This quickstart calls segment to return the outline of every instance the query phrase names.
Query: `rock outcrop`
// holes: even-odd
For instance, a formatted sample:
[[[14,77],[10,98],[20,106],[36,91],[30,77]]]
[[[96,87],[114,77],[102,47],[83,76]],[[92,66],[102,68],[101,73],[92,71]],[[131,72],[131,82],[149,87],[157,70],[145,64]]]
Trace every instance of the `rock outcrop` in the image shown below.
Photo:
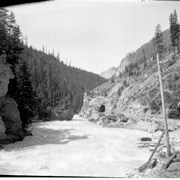
[[[8,88],[9,80],[14,78],[14,76],[10,68],[10,65],[5,64],[1,64],[0,62],[0,97],[2,97],[7,94]]]
[[[22,122],[20,118],[20,114],[18,110],[16,101],[12,98],[7,95],[6,95],[8,91],[9,80],[14,78],[14,76],[10,68],[10,65],[9,65],[5,63],[0,63],[0,114],[1,124],[2,126],[1,131],[0,144],[5,144],[21,140],[24,138],[24,134],[22,128]]]
[[[59,102],[59,104],[55,107],[51,109],[52,115],[51,114],[51,119],[62,120],[72,120],[73,116],[74,116],[74,112],[73,108],[72,108],[70,103],[67,99],[63,99],[63,100]]]
[[[106,114],[110,114],[112,112],[112,108],[113,108],[111,103],[108,99],[103,96],[99,96],[95,98],[90,96],[91,95],[85,94],[84,97],[83,106],[81,110],[81,112],[85,118],[88,118],[92,116],[96,116],[96,114],[102,113],[101,108],[102,106],[104,110],[105,115]]]
[[[24,135],[23,131],[22,130],[22,122],[20,118],[20,114],[18,110],[16,101],[7,95],[0,98],[0,108],[1,106],[0,112],[0,116],[1,116],[6,128],[6,129],[5,133],[10,136],[14,136],[14,138],[21,139],[23,139]]]
[[[116,73],[118,69],[117,67],[113,67],[109,69],[105,71],[104,71],[100,74],[103,78],[110,79],[115,73],[116,75]]]
[[[74,112],[72,108],[68,108],[70,109],[64,109],[63,111],[59,111],[57,114],[58,119],[61,120],[72,120],[73,116],[74,116]]]

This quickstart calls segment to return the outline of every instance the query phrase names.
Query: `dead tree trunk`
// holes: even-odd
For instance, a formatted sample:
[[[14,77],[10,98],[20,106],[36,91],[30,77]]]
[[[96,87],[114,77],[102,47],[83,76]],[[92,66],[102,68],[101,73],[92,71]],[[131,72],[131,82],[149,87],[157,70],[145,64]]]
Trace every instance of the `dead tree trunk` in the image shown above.
[[[150,162],[156,151],[158,147],[159,146],[162,139],[165,133],[165,132],[164,130],[158,141],[151,155],[152,156],[150,156],[148,161]]]
[[[164,97],[163,86],[162,82],[161,71],[159,59],[159,55],[157,52],[157,62],[159,74],[160,91],[161,95],[162,107],[164,116],[165,126],[166,141],[167,151],[167,155],[170,156],[171,154],[169,140],[169,133],[167,119],[166,111],[165,106]]]
[[[146,169],[151,161],[151,160],[155,153],[158,147],[159,146],[162,139],[165,133],[165,132],[164,130],[158,141],[152,153],[147,162],[138,168],[139,172],[141,172]]]

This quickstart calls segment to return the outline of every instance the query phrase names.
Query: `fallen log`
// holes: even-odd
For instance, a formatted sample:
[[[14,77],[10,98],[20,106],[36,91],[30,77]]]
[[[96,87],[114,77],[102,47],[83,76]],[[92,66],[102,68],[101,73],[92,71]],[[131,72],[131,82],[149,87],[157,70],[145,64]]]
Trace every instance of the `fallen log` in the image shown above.
[[[163,168],[166,169],[167,169],[172,162],[174,158],[175,158],[177,154],[175,152],[167,161],[167,162],[163,164]]]
[[[138,168],[139,172],[141,172],[146,169],[151,161],[151,160],[155,153],[158,147],[159,146],[162,139],[165,133],[165,132],[164,130],[160,138],[159,139],[157,144],[156,145],[156,146],[153,151],[147,162]]]
[[[137,171],[141,172],[146,169],[147,169],[148,166],[150,162],[148,161],[137,169],[139,170]]]
[[[142,143],[137,143],[137,147],[142,148],[149,147],[149,143],[143,142],[145,143],[140,142]]]

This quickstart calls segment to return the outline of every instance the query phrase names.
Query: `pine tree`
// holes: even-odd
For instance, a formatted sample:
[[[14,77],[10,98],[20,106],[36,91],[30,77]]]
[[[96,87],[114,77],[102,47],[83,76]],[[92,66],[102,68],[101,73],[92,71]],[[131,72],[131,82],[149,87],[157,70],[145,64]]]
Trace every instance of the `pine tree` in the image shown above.
[[[20,116],[22,121],[22,125],[24,129],[32,122],[32,118],[36,115],[37,115],[38,102],[39,102],[35,92],[33,89],[31,81],[31,75],[29,72],[26,62],[24,62],[17,68],[16,72],[17,78],[17,89],[15,97],[15,99],[18,104],[18,108],[20,112]]]
[[[173,14],[171,13],[169,18],[170,24],[170,31],[171,43],[173,47],[174,56],[176,53],[176,49],[175,51],[176,47],[178,52],[180,51],[180,26],[178,22],[178,18],[176,10],[175,9]]]
[[[163,34],[161,28],[162,27],[158,24],[155,29],[155,36],[153,42],[155,47],[156,53],[160,54],[161,55],[164,51],[165,50],[163,42],[164,38],[163,39]]]
[[[175,48],[176,44],[175,39],[175,35],[174,31],[175,33],[174,26],[174,17],[172,13],[171,13],[169,18],[170,22],[170,33],[171,43],[173,48],[174,56],[175,54]]]
[[[15,75],[15,69],[19,62],[19,59],[21,52],[22,54],[23,46],[20,39],[21,37],[21,33],[19,27],[16,23],[15,19],[14,14],[9,12],[8,10],[4,8],[0,8],[0,50],[0,54],[3,52],[5,52],[6,56],[6,62],[10,64],[13,72]],[[8,91],[8,95],[12,96],[13,98],[16,91],[17,82],[16,77],[13,79],[11,79],[9,84]]]
[[[174,26],[175,31],[174,29],[175,33],[175,37],[177,50],[179,52],[180,49],[179,44],[179,32],[180,34],[179,29],[179,25],[178,18],[176,10],[174,10],[174,18],[175,26],[174,24],[175,28]]]
[[[147,61],[145,53],[145,51],[142,47],[143,58],[144,64],[144,68],[148,67],[147,66]]]

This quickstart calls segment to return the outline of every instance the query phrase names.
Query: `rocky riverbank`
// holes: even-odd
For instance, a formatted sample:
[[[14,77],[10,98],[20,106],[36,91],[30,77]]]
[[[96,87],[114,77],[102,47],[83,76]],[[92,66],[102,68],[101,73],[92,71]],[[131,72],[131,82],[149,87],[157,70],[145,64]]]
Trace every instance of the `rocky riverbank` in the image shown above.
[[[138,116],[134,116],[131,114],[126,115],[121,113],[117,114],[112,114],[108,112],[101,112],[101,105],[97,104],[96,106],[91,106],[91,110],[90,108],[81,115],[84,116],[91,122],[104,127],[116,128],[120,128],[135,129],[146,131],[150,133],[150,137],[144,137],[140,138],[137,144],[138,149],[148,149],[151,153],[154,149],[164,129],[164,122],[162,116],[146,116],[142,114]],[[138,167],[134,172],[127,173],[127,177],[180,177],[179,168],[180,163],[179,161],[171,163],[169,167],[165,169],[161,166],[169,159],[166,156],[166,142],[164,136],[153,158],[156,162],[153,166],[149,166],[148,168],[141,172],[138,171]],[[172,153],[177,152],[175,153],[180,154],[180,138],[179,140],[180,134],[180,121],[178,120],[168,119],[168,123],[170,140],[171,149]],[[148,138],[148,140],[141,140],[144,138]],[[148,159],[150,157],[147,157],[147,161]]]
[[[155,178],[176,177],[180,177],[180,141],[179,137],[180,137],[179,121],[177,121],[169,120],[169,134],[170,140],[171,154],[176,153],[177,155],[176,160],[171,163],[168,168],[163,168],[164,164],[166,164],[169,159],[166,155],[166,144],[165,135],[163,138],[151,162],[155,162],[155,164],[154,165],[150,164],[148,168],[141,172],[138,171],[138,166],[136,170],[127,174],[127,177],[133,177],[137,178],[142,177]],[[162,120],[157,118],[152,119],[148,118],[129,118],[125,116],[120,116],[124,118],[119,118],[119,120],[115,122],[106,117],[106,121],[104,123],[102,120],[95,122],[98,124],[102,124],[102,125],[107,127],[122,128],[127,128],[138,129],[150,132],[152,136],[148,137],[144,137],[140,138],[138,144],[137,142],[137,147],[140,149],[147,149],[152,153],[164,129],[163,122]],[[147,157],[147,161],[148,159],[150,157]]]
[[[0,144],[3,144],[14,143],[14,142],[23,140],[23,139],[25,135],[22,129],[22,122],[20,118],[20,113],[18,109],[18,106],[15,100],[7,94],[8,90],[8,87],[10,80],[14,78],[14,76],[13,72],[12,72],[9,64],[4,63],[0,62],[0,122],[1,126],[0,131]]]

